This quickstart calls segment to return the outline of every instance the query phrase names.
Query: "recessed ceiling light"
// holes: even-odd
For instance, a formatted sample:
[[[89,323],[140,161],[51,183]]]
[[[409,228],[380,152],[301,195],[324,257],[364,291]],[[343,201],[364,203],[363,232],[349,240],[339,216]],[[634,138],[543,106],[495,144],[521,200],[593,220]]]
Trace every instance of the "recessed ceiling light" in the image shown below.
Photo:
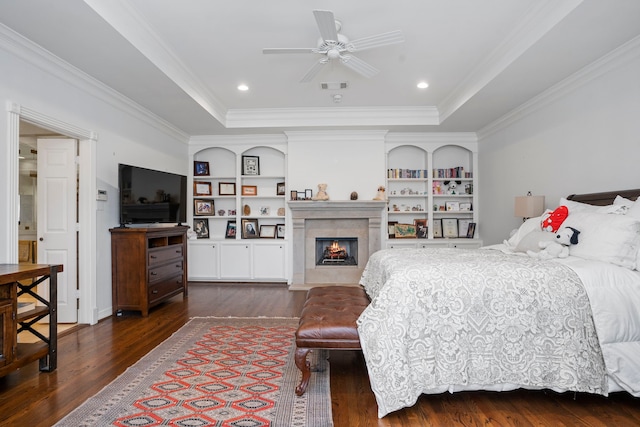
[[[239,85],[238,85],[237,89],[241,91],[248,91],[249,87],[245,84],[241,84]]]
[[[418,83],[417,86],[420,89],[424,89],[428,88],[429,85],[428,84],[426,81],[422,81]]]

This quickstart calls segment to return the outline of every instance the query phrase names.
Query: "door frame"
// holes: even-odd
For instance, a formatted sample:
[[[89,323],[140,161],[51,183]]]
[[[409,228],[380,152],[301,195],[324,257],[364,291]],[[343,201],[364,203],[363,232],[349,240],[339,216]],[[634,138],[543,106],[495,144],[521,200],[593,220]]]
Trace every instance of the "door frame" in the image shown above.
[[[78,316],[78,323],[87,323],[92,325],[98,323],[96,257],[97,247],[96,213],[97,209],[96,196],[97,192],[96,181],[97,133],[59,120],[17,104],[10,104],[8,109],[9,147],[9,158],[15,160],[8,162],[7,175],[11,181],[8,191],[8,219],[9,223],[7,241],[10,262],[18,262],[18,233],[19,191],[18,186],[19,166],[18,162],[19,144],[19,122],[22,120],[78,140],[79,159],[78,170],[79,177],[78,200],[78,284],[80,294]]]

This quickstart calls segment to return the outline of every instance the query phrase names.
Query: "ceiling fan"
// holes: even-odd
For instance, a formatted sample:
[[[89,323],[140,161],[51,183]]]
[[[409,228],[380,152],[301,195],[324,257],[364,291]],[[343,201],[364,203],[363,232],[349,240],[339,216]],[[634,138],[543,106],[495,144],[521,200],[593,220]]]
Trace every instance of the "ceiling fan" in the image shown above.
[[[307,72],[300,81],[304,83],[309,82],[317,75],[324,65],[333,60],[338,60],[347,67],[363,76],[368,78],[377,74],[379,70],[350,53],[382,46],[404,42],[404,38],[402,32],[398,30],[367,37],[351,41],[344,35],[340,33],[341,23],[335,19],[333,12],[322,10],[314,10],[313,12],[321,35],[316,48],[263,48],[263,54],[315,53],[323,55]]]

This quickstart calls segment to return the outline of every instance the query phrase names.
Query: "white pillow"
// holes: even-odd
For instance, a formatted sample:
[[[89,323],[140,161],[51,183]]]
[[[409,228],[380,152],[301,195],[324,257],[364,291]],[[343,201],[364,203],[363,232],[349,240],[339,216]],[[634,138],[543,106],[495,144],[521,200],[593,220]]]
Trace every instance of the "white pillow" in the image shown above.
[[[526,220],[510,238],[503,243],[510,248],[515,248],[518,244],[526,235],[535,230],[540,231],[541,229],[541,223],[542,217],[534,217]]]
[[[541,249],[539,243],[543,241],[556,241],[556,233],[545,231],[535,230],[537,231],[532,231],[522,238],[515,248],[513,252],[528,252],[526,251],[539,252]]]
[[[627,211],[626,215],[633,218],[638,219],[640,219],[640,202],[635,202]]]
[[[635,269],[637,265],[638,250],[640,246],[640,220],[624,215],[616,215],[587,212],[577,212],[569,215],[561,227],[572,227],[580,231],[578,238],[578,244],[569,246],[570,255],[587,259],[600,260],[631,269]]]
[[[572,201],[565,198],[561,198],[559,204],[560,206],[563,205],[567,207],[569,211],[569,214],[581,212],[607,213],[622,214],[626,213],[626,208],[622,205],[614,205],[614,204],[602,206],[597,206],[579,202]]]
[[[613,202],[613,205],[620,205],[625,206],[629,209],[634,203],[635,202],[631,200],[626,198],[619,195],[617,195]]]

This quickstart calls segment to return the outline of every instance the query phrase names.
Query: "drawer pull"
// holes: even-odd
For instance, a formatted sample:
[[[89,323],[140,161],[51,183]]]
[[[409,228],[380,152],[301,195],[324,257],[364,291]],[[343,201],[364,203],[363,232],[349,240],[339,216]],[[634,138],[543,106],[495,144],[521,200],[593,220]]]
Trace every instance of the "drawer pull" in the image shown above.
[[[155,288],[153,291],[152,289],[152,294],[157,294],[158,292],[157,288],[156,290]]]
[[[157,274],[157,272],[153,271],[149,273],[151,274],[149,275],[156,276]]]
[[[156,259],[157,257],[154,255],[150,255],[151,260],[152,259]]]

